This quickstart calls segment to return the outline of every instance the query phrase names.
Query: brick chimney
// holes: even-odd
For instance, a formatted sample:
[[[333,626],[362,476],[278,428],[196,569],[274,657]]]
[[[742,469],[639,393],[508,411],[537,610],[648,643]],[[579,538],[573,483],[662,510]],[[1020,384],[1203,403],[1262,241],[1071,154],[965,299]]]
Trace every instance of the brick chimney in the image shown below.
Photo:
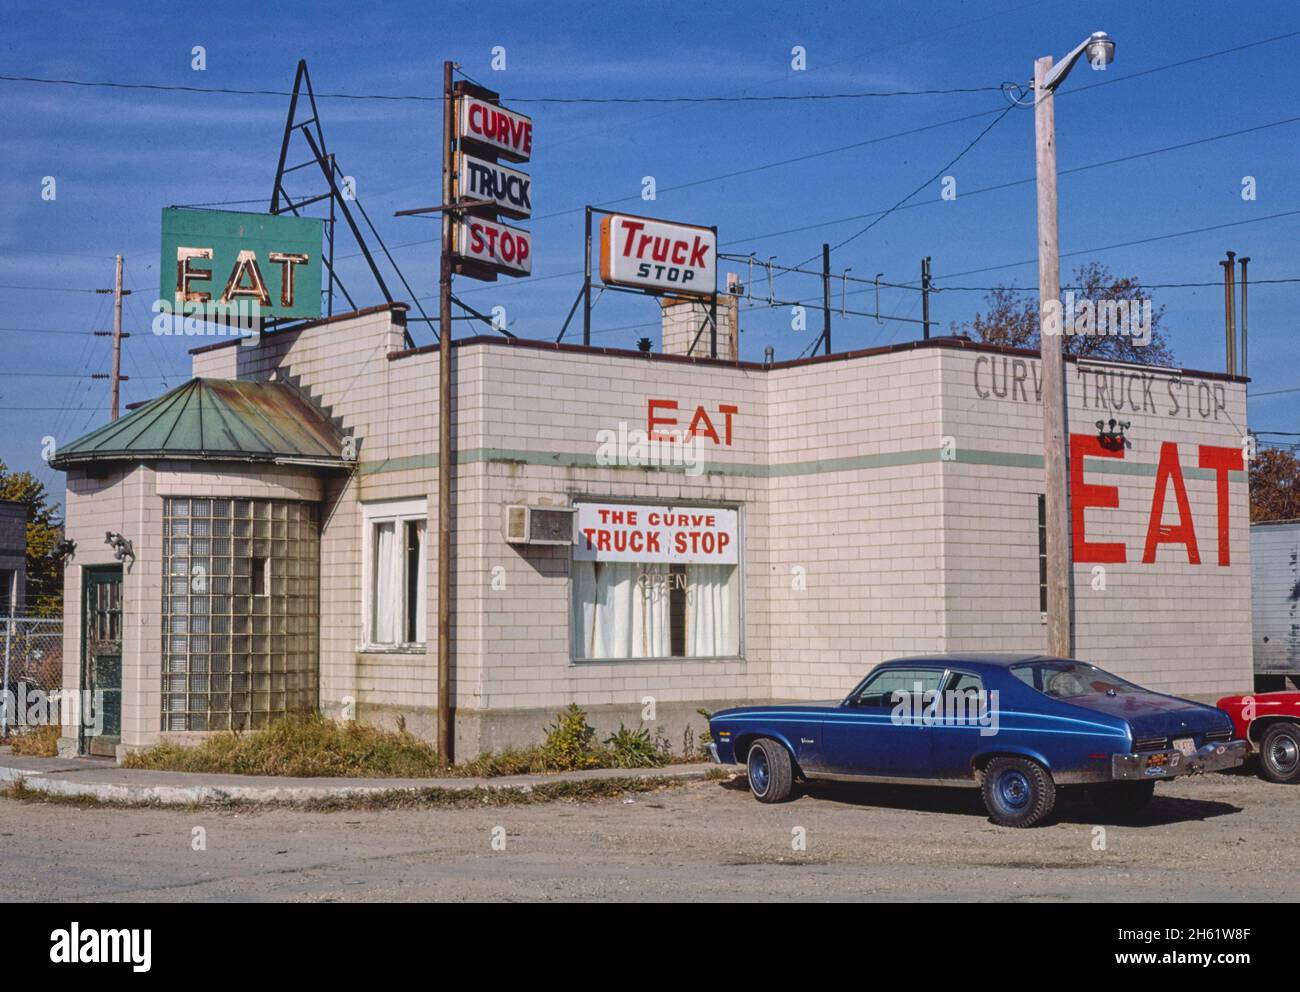
[[[710,333],[707,325],[710,306],[708,299],[672,299],[660,298],[662,310],[662,353],[709,358]],[[738,357],[738,296],[727,292],[719,294],[717,306],[717,358],[735,361]],[[727,284],[729,290],[739,285],[737,274],[727,273]]]

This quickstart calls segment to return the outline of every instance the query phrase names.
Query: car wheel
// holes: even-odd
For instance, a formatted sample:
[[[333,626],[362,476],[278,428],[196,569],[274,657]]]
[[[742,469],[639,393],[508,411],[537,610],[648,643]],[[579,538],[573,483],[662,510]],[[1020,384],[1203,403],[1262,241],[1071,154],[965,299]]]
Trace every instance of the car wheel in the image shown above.
[[[789,753],[784,746],[777,741],[769,738],[760,738],[750,748],[747,760],[747,775],[750,789],[757,800],[766,803],[777,803],[785,801],[791,796],[793,779],[792,766]]]
[[[1097,809],[1104,814],[1115,816],[1129,816],[1137,814],[1147,806],[1153,797],[1155,785],[1154,781],[1139,781],[1102,784],[1091,786],[1088,791],[1088,795]]]
[[[1270,782],[1292,784],[1300,781],[1300,725],[1292,722],[1276,723],[1267,730],[1260,745],[1260,768],[1262,776]]]
[[[1049,772],[1040,764],[1024,758],[999,757],[993,759],[983,771],[982,793],[985,806],[991,818],[1000,825],[1018,828],[1030,827],[1039,823],[1051,813],[1055,803],[1056,786]]]

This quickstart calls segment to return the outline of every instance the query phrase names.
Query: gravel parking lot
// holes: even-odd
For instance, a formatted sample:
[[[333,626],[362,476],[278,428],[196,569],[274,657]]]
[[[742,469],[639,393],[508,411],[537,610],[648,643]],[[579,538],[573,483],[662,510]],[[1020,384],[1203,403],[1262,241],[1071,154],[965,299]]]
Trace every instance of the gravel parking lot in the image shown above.
[[[1164,782],[1149,810],[1137,821],[1106,823],[1082,797],[1065,798],[1049,826],[1028,830],[1002,829],[989,822],[974,791],[880,787],[821,787],[784,806],[764,806],[750,798],[742,777],[599,801],[460,810],[436,809],[319,813],[279,808],[247,812],[100,808],[0,799],[0,896],[13,900],[299,901],[832,899],[893,900],[1293,900],[1300,877],[1293,851],[1300,817],[1300,789],[1271,785],[1245,773]]]

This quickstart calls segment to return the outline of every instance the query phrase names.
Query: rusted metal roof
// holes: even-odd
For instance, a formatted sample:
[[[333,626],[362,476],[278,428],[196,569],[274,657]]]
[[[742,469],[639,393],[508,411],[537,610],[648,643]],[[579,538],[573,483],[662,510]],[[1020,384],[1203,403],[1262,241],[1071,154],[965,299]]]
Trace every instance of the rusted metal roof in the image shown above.
[[[170,459],[261,462],[349,467],[342,455],[343,435],[322,409],[289,383],[195,378],[127,415],[59,449],[49,464],[62,470],[74,465],[104,461]]]

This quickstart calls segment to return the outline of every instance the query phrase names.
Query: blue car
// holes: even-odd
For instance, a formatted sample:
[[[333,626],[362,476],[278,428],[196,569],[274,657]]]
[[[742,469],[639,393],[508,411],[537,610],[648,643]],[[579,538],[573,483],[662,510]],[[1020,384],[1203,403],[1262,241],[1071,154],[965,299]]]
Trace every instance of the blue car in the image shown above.
[[[1135,815],[1152,799],[1155,782],[1181,775],[1229,769],[1244,762],[1249,744],[1236,738],[1230,717],[1216,708],[1148,690],[1081,661],[1037,655],[966,654],[902,658],[880,664],[841,701],[732,708],[715,713],[710,720],[711,754],[718,763],[744,763],[753,795],[763,803],[791,799],[796,779],[978,787],[992,820],[1008,827],[1030,827],[1043,821],[1053,810],[1058,786],[1084,786],[1101,812],[1115,816]]]

